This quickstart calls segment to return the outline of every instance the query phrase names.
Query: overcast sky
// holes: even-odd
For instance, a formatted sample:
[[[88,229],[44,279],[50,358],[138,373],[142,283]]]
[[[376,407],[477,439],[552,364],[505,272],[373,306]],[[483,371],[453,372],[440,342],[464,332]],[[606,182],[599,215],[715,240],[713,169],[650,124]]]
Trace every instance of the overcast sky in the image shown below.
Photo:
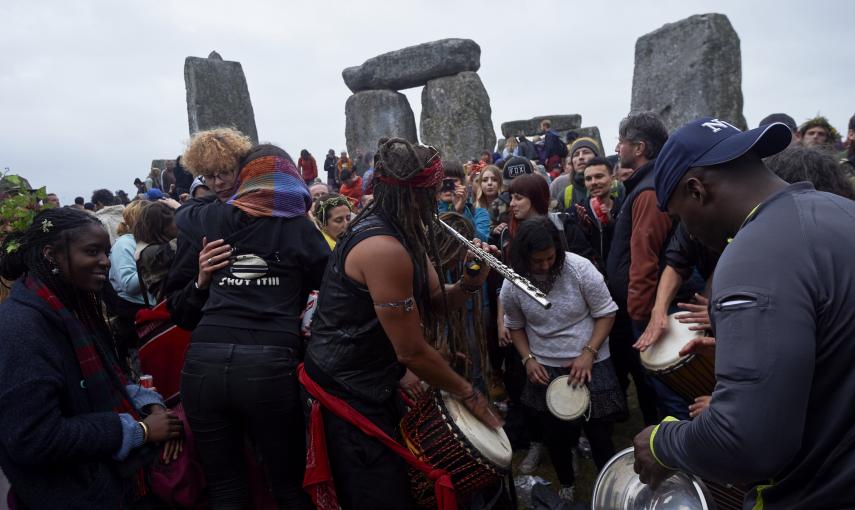
[[[598,1],[542,0],[533,2],[436,0],[414,1],[358,0],[334,2],[179,0],[68,1],[4,0],[0,4],[0,170],[6,167],[59,194],[64,205],[80,194],[88,201],[94,188],[133,190],[132,179],[146,176],[152,159],[174,157],[182,151],[188,135],[183,69],[185,56],[205,57],[214,49],[227,60],[241,61],[248,82],[260,140],[277,143],[293,154],[306,147],[320,160],[328,148],[344,149],[344,104],[350,93],[342,81],[341,70],[383,52],[447,37],[472,38],[482,47],[480,76],[491,98],[493,120],[498,137],[501,122],[548,114],[581,113],[584,125],[598,125],[607,149],[616,141],[617,122],[629,111],[635,42],[639,36],[693,14],[716,12],[727,14],[742,42],[744,113],[750,128],[769,112],[784,111],[800,122],[821,112],[843,133],[855,108],[855,44],[851,41],[855,2],[840,0],[817,2],[745,1]],[[405,91],[419,121],[420,89]]]

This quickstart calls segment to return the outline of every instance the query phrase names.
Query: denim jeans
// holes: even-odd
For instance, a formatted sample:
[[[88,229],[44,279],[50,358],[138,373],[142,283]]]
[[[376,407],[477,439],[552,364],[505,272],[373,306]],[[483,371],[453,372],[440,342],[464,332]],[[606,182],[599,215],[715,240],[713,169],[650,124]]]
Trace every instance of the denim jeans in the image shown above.
[[[269,487],[279,508],[311,508],[310,500],[301,487],[305,466],[305,430],[296,371],[298,352],[288,347],[218,343],[229,335],[240,341],[240,336],[251,335],[257,344],[260,337],[274,333],[209,327],[197,329],[187,354],[182,375],[181,395],[208,485],[212,509],[247,509],[250,500],[244,453],[245,438],[249,438],[261,460]],[[220,336],[217,343],[203,342],[205,334],[212,334],[213,330]]]

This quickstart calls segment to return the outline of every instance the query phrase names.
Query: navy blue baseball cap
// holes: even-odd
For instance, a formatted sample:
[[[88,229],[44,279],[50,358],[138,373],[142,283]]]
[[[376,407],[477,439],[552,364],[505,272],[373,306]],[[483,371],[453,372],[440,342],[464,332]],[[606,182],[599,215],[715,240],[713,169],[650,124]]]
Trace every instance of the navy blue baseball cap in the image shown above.
[[[690,168],[716,165],[735,160],[752,150],[762,159],[786,149],[791,142],[792,132],[785,124],[778,122],[752,129],[744,132],[727,122],[711,117],[705,117],[693,121],[680,128],[670,136],[655,161],[655,169],[654,184],[659,210],[667,211],[667,204],[680,181]]]

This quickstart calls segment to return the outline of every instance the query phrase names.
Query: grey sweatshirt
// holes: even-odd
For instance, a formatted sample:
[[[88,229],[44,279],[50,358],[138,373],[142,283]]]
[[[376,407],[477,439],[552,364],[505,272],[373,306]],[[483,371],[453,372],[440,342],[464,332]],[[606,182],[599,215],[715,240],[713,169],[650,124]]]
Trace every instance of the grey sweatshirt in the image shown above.
[[[716,385],[709,408],[692,421],[663,422],[653,440],[654,453],[665,465],[720,482],[743,483],[752,486],[743,508],[782,509],[830,509],[855,508],[855,300],[855,202],[833,195],[814,191],[809,182],[791,185],[764,201],[725,250],[714,273],[710,312],[716,339]]]

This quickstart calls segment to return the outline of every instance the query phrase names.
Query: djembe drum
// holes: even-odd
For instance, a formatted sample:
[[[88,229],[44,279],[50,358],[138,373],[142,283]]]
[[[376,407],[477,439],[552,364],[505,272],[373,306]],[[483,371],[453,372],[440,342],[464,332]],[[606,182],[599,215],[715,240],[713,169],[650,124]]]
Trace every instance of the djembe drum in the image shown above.
[[[415,403],[413,408],[405,415],[400,424],[405,445],[415,456],[438,469],[446,470],[450,475],[459,501],[464,501],[480,490],[496,484],[511,470],[512,449],[508,438],[503,429],[494,429],[482,423],[457,399],[436,389]],[[411,487],[415,501],[421,508],[437,508],[432,483],[423,473],[410,469]]]
[[[696,397],[712,394],[715,384],[714,359],[707,354],[689,354],[681,357],[678,352],[693,338],[703,336],[703,332],[689,330],[690,326],[679,322],[675,316],[686,312],[679,312],[668,316],[669,332],[658,341],[640,353],[641,363],[648,372],[659,379],[670,388],[688,400],[693,402]]]
[[[548,410],[556,417],[565,421],[572,421],[585,416],[590,411],[590,394],[588,388],[584,384],[577,386],[568,385],[569,375],[562,375],[553,380],[547,388],[546,397],[546,402]]]

